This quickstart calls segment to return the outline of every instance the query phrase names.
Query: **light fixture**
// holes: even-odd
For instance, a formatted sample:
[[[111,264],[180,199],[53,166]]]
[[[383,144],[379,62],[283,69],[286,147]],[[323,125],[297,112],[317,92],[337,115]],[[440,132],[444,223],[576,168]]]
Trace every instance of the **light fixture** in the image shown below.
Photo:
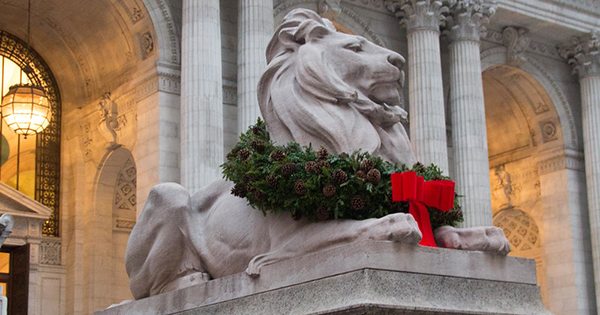
[[[51,110],[49,100],[41,87],[33,85],[23,84],[10,86],[9,90],[2,100],[1,109],[2,117],[10,128],[18,134],[27,135],[37,134],[45,129],[49,124],[51,117]]]
[[[6,95],[2,98],[1,107],[1,113],[3,118],[7,124],[14,132],[25,136],[39,133],[45,129],[49,124],[51,117],[51,112],[50,103],[44,89],[40,86],[21,83],[10,87]],[[31,0],[28,0],[27,47],[29,50],[30,32]],[[33,70],[27,65],[23,71],[28,74]]]

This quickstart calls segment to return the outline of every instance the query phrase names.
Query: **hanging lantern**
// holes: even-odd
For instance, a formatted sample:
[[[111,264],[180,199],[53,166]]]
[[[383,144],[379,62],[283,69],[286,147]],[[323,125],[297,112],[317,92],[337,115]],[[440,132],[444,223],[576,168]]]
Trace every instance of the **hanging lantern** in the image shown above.
[[[18,134],[21,134],[26,136],[36,134],[44,130],[49,124],[51,117],[51,112],[50,103],[43,89],[39,86],[24,84],[18,84],[10,87],[8,93],[3,97],[1,105],[1,114],[8,126]]]

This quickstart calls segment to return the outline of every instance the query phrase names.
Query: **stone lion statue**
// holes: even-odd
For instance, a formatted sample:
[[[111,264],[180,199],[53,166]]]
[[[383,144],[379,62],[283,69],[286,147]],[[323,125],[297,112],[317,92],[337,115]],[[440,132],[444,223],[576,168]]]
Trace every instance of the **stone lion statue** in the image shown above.
[[[279,261],[347,243],[368,239],[417,244],[422,236],[412,215],[401,213],[392,214],[378,219],[313,222],[292,219],[289,214],[265,215],[249,206],[246,201],[230,194],[233,183],[220,180],[191,195],[177,183],[166,183],[155,186],[150,193],[144,208],[131,234],[126,253],[126,269],[130,278],[130,287],[134,297],[138,299],[244,271],[252,277],[259,276],[262,267]],[[259,105],[272,137],[279,145],[294,141],[304,145],[322,146],[335,153],[348,152],[363,149],[390,161],[411,164],[416,161],[407,135],[400,121],[407,116],[400,106],[403,101],[398,87],[403,83],[403,56],[378,46],[361,37],[337,32],[331,23],[310,10],[298,9],[290,12],[277,29],[267,49],[268,66],[259,83]],[[492,227],[463,229],[442,226],[436,234],[438,243],[444,247],[489,251],[504,254],[509,250],[508,242],[500,229]]]

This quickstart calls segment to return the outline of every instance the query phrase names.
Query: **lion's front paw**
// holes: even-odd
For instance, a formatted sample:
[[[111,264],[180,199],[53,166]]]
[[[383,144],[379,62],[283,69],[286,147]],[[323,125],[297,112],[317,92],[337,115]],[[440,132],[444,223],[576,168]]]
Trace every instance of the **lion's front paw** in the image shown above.
[[[435,230],[435,239],[438,245],[442,247],[456,249],[480,251],[490,252],[502,255],[507,255],[510,251],[510,245],[501,228],[495,227],[482,227],[456,228],[449,226],[443,226]]]
[[[378,225],[375,230],[374,238],[387,240],[411,244],[417,244],[422,238],[422,234],[419,229],[417,223],[411,215],[402,213],[394,213],[396,214],[391,214],[380,219],[382,224]]]

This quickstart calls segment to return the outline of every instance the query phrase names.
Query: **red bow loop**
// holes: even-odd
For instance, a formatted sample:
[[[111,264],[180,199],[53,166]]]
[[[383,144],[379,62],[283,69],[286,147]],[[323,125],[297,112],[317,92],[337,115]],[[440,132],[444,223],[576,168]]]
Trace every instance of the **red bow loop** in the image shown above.
[[[409,202],[409,212],[415,219],[423,236],[420,245],[426,246],[437,247],[433,235],[428,207],[436,208],[441,211],[446,212],[453,208],[454,204],[454,196],[455,182],[447,180],[435,180],[425,182],[423,177],[418,175],[413,171],[391,174],[392,192],[392,202]]]

